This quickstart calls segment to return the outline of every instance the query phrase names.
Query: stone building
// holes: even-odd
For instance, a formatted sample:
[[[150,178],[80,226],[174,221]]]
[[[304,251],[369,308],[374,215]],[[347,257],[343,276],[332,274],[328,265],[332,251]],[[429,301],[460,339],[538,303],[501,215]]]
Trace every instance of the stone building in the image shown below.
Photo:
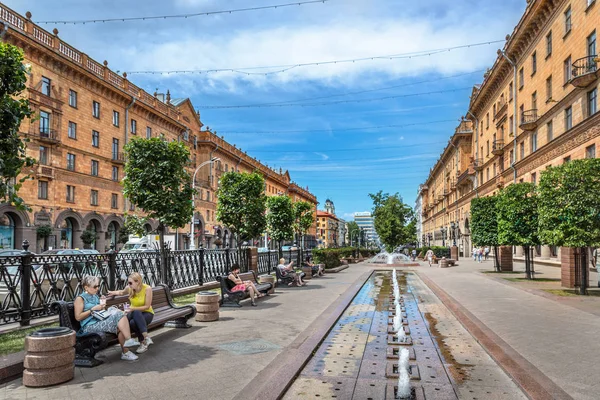
[[[121,183],[125,162],[123,147],[133,137],[160,137],[185,142],[191,153],[189,171],[192,175],[198,166],[214,157],[220,161],[199,168],[195,178],[197,191],[194,219],[196,246],[235,245],[231,232],[216,220],[216,192],[221,174],[230,171],[258,171],[266,178],[265,191],[268,196],[283,192],[295,201],[304,200],[317,205],[316,196],[292,181],[288,172],[275,171],[218,136],[200,121],[200,116],[188,98],[171,98],[170,92],[149,94],[130,82],[126,74],[119,75],[109,69],[107,61],[99,63],[60,39],[56,29],[51,33],[34,24],[29,13],[24,18],[0,3],[0,22],[5,26],[4,40],[23,49],[29,73],[25,94],[37,119],[24,121],[20,129],[24,138],[28,138],[27,154],[40,162],[28,172],[33,178],[25,183],[19,193],[31,208],[31,212],[20,211],[5,204],[0,204],[0,248],[19,248],[22,240],[27,239],[33,244],[31,250],[39,252],[47,248],[82,248],[81,233],[85,230],[95,231],[98,237],[92,247],[104,252],[111,243],[117,243],[125,212],[139,212],[123,197]],[[189,248],[191,230],[191,225],[168,232],[176,237],[173,248]],[[39,241],[36,232],[42,225],[51,225],[51,236]],[[315,242],[316,223],[306,237]],[[157,221],[148,221],[147,231],[157,228]]]
[[[320,248],[327,248],[338,247],[340,246],[339,227],[339,221],[335,214],[325,211],[317,210],[317,237]]]
[[[594,0],[563,1],[559,0],[533,0],[528,2],[525,12],[500,51],[492,68],[485,73],[483,83],[474,87],[469,107],[465,117],[471,124],[470,129],[459,128],[435,165],[421,190],[428,196],[423,201],[423,237],[439,245],[450,238],[453,224],[457,225],[460,232],[459,242],[467,254],[471,248],[469,237],[469,211],[471,199],[476,196],[492,195],[505,185],[515,182],[537,182],[541,173],[547,166],[560,164],[575,159],[596,157],[596,148],[600,143],[600,116],[598,112],[598,57],[596,41],[600,9]],[[535,250],[535,257],[552,258],[558,257],[559,249],[539,245]],[[516,256],[522,255],[522,248],[515,248]],[[454,168],[455,158],[460,167]],[[462,131],[459,142],[456,135]]]

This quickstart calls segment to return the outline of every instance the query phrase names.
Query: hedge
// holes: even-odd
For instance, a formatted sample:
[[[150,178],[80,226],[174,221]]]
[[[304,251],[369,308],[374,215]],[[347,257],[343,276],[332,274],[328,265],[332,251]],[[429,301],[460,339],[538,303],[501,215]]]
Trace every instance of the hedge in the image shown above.
[[[417,248],[416,250],[419,257],[424,257],[428,250],[431,249],[436,257],[438,258],[445,257],[450,257],[450,250],[448,247],[438,246],[425,246],[427,247]]]
[[[312,253],[315,263],[319,263],[325,264],[325,268],[328,269],[338,267],[342,258],[350,258],[354,256],[357,249],[353,247],[346,247],[342,248],[313,249]],[[361,257],[370,257],[376,255],[377,251],[364,248],[360,248],[359,250]]]

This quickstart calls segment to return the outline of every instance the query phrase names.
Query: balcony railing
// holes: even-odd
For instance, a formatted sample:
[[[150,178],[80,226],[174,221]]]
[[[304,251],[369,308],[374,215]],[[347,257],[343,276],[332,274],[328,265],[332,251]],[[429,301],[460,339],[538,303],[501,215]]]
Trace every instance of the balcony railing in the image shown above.
[[[474,159],[472,165],[475,171],[480,171],[484,168],[483,167],[484,162],[482,158],[476,158],[478,159]]]
[[[38,139],[42,142],[52,144],[56,144],[60,142],[57,131],[52,129],[40,129]]]
[[[121,152],[113,152],[112,155],[112,162],[115,163],[120,164],[124,164],[126,160],[125,159],[125,155]]]
[[[538,118],[537,113],[537,109],[527,110],[522,112],[521,117],[520,128],[526,131],[534,131],[537,127],[537,122]]]
[[[43,178],[50,179],[48,180],[54,179],[54,169],[51,167],[46,166],[42,165],[38,165],[38,169],[36,174],[38,178]]]
[[[503,155],[504,141],[503,139],[495,139],[492,146],[492,153],[495,155]]]
[[[570,82],[573,86],[582,88],[589,86],[593,81],[597,79],[599,75],[598,64],[600,62],[600,58],[596,55],[589,55],[591,56],[584,57],[577,60],[572,64],[572,77]]]
[[[471,133],[473,132],[472,123],[471,121],[466,120],[462,120],[459,125],[456,129],[456,133],[461,134],[466,134]]]

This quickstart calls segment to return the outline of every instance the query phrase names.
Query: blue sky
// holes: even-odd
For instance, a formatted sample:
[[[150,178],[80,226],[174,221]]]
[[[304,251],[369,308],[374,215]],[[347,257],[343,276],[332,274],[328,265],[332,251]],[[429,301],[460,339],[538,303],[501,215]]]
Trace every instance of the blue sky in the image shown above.
[[[381,190],[391,193],[399,192],[407,203],[413,205],[418,185],[424,181],[468,105],[471,85],[481,82],[485,68],[491,67],[501,43],[454,50],[422,57],[383,59],[292,68],[286,72],[267,74],[225,72],[194,74],[130,74],[134,71],[220,69],[295,64],[411,53],[503,39],[516,25],[526,5],[524,0],[428,0],[417,2],[394,0],[330,0],[325,3],[191,18],[75,25],[41,25],[50,31],[57,27],[61,38],[98,61],[108,60],[110,69],[129,72],[129,79],[149,92],[170,90],[172,97],[190,97],[205,125],[268,165],[289,170],[292,179],[316,194],[322,206],[326,198],[333,200],[339,217],[350,219],[354,212],[371,210],[372,204],[367,194]],[[22,14],[31,10],[34,21],[71,20],[180,14],[288,3],[284,0],[118,0],[89,1],[75,0],[4,0],[5,4]],[[210,108],[216,106],[258,105],[262,107]],[[272,72],[282,68],[250,70],[245,72]]]

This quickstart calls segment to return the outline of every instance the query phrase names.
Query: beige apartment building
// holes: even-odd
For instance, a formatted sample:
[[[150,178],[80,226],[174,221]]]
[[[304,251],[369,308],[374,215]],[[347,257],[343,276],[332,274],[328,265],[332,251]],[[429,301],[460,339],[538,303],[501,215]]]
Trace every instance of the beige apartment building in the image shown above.
[[[422,200],[422,241],[434,245],[453,244],[452,233],[456,234],[458,248],[467,255],[470,251],[469,211],[471,198],[492,195],[505,185],[515,182],[537,182],[541,173],[548,165],[558,165],[573,159],[596,157],[596,150],[600,143],[600,116],[598,112],[599,61],[597,49],[597,36],[600,26],[600,7],[595,0],[530,0],[524,14],[500,51],[492,68],[485,73],[483,83],[474,87],[468,111],[464,117],[471,124],[468,129],[463,121],[419,190]],[[535,255],[542,258],[558,257],[559,249],[546,246],[537,246]],[[516,256],[522,255],[522,248],[515,248]]]
[[[218,136],[201,122],[200,115],[188,98],[171,98],[170,92],[149,94],[133,84],[125,73],[121,76],[109,69],[107,61],[97,62],[61,39],[57,28],[51,33],[32,23],[30,13],[23,17],[0,3],[0,22],[4,27],[3,40],[22,49],[29,74],[25,93],[36,118],[24,121],[19,131],[28,139],[27,154],[39,161],[29,172],[32,178],[25,183],[19,192],[32,212],[21,211],[0,202],[0,248],[20,248],[22,240],[28,239],[34,252],[39,252],[46,248],[82,248],[81,233],[85,230],[95,231],[98,237],[92,247],[102,252],[112,243],[116,243],[123,225],[125,212],[139,212],[123,198],[121,183],[125,161],[123,147],[133,137],[161,137],[184,142],[190,148],[191,158],[188,168],[191,174],[204,163],[214,157],[221,159],[213,164],[207,163],[198,169],[195,183],[198,193],[195,199],[195,246],[234,245],[229,229],[216,220],[217,191],[220,174],[230,171],[259,171],[265,178],[266,195],[287,194],[294,201],[304,200],[313,204],[316,212],[317,200],[312,193],[292,181],[289,172],[270,168]],[[169,232],[176,237],[173,249],[189,248],[191,230],[189,225]],[[41,225],[50,225],[53,233],[45,240],[39,240],[36,231]],[[316,222],[305,239],[309,242],[315,243]],[[157,227],[157,220],[146,224],[149,231]]]

